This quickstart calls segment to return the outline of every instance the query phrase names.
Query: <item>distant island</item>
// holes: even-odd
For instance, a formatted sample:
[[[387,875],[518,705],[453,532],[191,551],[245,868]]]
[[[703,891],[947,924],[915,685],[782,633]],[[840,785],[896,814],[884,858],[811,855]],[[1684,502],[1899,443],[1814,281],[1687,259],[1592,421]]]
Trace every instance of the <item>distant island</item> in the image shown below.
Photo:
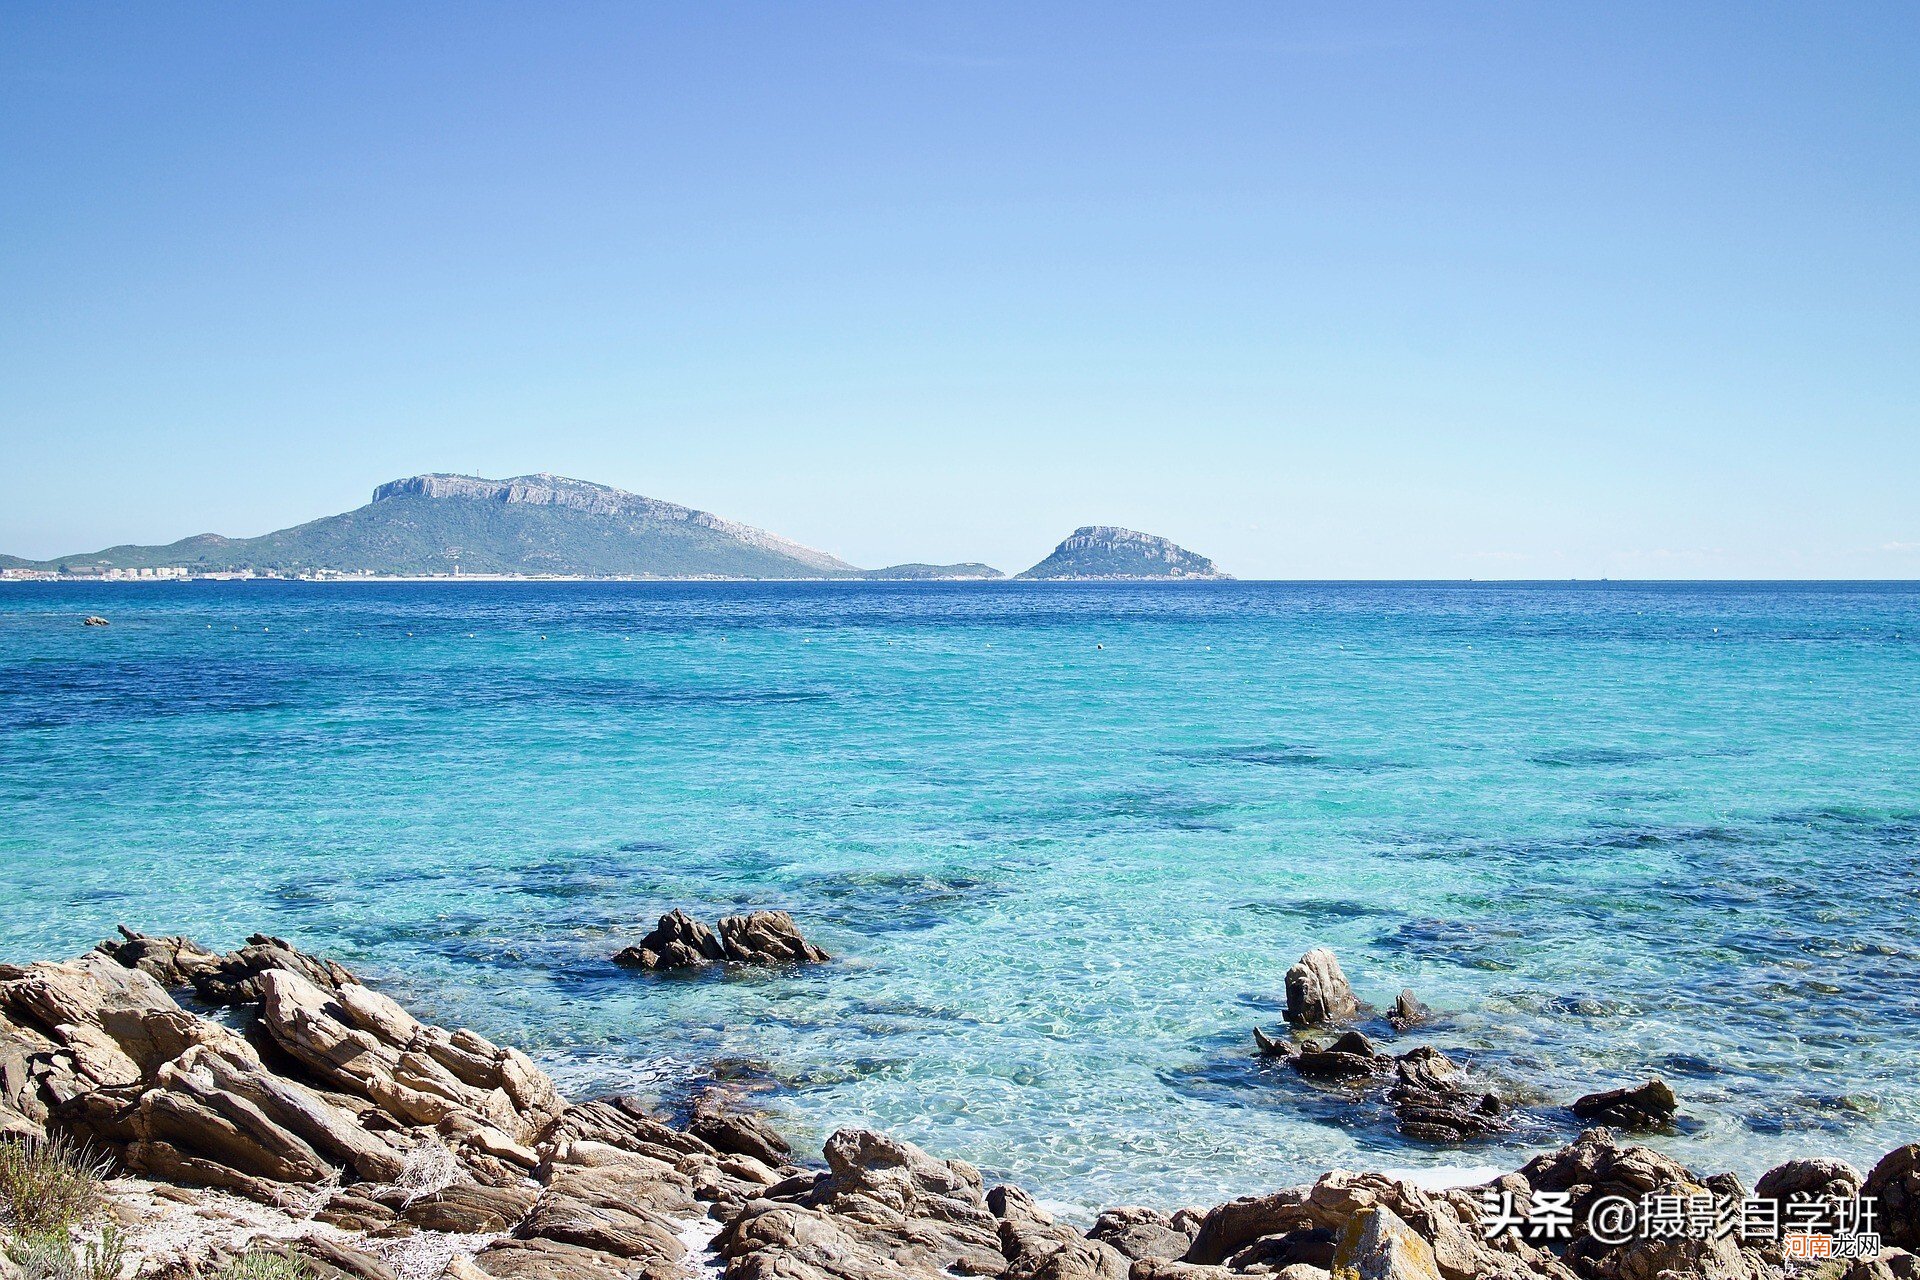
[[[1048,558],[1017,576],[1021,579],[1137,579],[1160,578],[1229,579],[1209,559],[1158,536],[1113,526],[1082,526],[1061,543]]]
[[[984,563],[908,563],[869,570],[760,529],[702,511],[599,484],[544,473],[499,480],[435,472],[382,483],[365,506],[250,539],[201,534],[164,545],[124,545],[42,561],[0,555],[0,577],[112,579],[270,576],[309,579],[377,577],[497,577],[944,581],[1003,579],[1004,573]],[[1210,560],[1155,536],[1105,525],[1081,528],[1019,579],[1113,579],[1222,578]]]

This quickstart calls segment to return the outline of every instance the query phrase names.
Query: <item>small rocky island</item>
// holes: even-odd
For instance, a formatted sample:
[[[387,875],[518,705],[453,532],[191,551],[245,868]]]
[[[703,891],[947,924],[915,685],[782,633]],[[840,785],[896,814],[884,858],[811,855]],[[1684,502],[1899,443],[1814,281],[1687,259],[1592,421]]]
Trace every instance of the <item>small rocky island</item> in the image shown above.
[[[1209,558],[1181,547],[1165,538],[1116,526],[1083,526],[1061,542],[1047,558],[1016,577],[1025,580],[1049,580],[1228,579]]]

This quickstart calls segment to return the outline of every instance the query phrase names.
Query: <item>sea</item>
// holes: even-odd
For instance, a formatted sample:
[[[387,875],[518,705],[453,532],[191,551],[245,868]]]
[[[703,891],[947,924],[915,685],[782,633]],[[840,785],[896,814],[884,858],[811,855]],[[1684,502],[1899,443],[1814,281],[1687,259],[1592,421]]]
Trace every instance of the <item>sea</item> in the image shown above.
[[[715,1080],[752,1097],[803,1152],[843,1125],[875,1126],[1079,1213],[1114,1204],[1199,1205],[1297,1183],[1332,1167],[1421,1171],[1510,1166],[1578,1130],[1564,1106],[1579,1094],[1661,1076],[1680,1096],[1680,1122],[1649,1141],[1702,1172],[1756,1173],[1791,1156],[1838,1155],[1862,1165],[1920,1131],[1920,584],[860,583],[251,583],[0,584],[0,960],[75,956],[121,924],[229,948],[257,930],[337,958],[426,1018],[527,1048],[575,1096],[617,1089],[675,1108]],[[1403,1140],[1373,1097],[1318,1087],[1253,1054],[1252,1028],[1280,1026],[1285,969],[1311,946],[1333,947],[1362,1000],[1383,1009],[1404,987],[1436,1010],[1433,1024],[1383,1047],[1435,1044],[1514,1106],[1514,1132],[1462,1148]],[[701,916],[782,907],[838,959],[814,970],[651,977],[609,963],[674,906]]]

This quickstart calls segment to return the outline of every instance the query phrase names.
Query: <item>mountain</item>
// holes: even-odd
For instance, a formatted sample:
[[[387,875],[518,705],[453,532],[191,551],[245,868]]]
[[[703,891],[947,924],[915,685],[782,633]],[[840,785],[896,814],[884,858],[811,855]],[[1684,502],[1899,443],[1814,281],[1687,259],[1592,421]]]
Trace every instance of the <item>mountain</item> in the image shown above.
[[[861,576],[870,580],[914,581],[1000,579],[1007,575],[984,563],[966,562],[957,564],[943,565],[908,563],[863,572]]]
[[[1016,577],[1020,579],[1129,579],[1186,578],[1225,579],[1230,576],[1218,571],[1210,559],[1185,549],[1162,537],[1113,526],[1084,526],[1062,541],[1046,559]]]
[[[162,546],[122,546],[37,564],[42,568],[134,568],[176,566],[206,572],[245,570],[370,572],[390,574],[491,573],[599,576],[705,576],[741,578],[801,578],[852,575],[860,571],[835,557],[709,513],[587,482],[543,474],[500,480],[430,473],[382,484],[364,507],[255,538],[231,539],[207,533]]]

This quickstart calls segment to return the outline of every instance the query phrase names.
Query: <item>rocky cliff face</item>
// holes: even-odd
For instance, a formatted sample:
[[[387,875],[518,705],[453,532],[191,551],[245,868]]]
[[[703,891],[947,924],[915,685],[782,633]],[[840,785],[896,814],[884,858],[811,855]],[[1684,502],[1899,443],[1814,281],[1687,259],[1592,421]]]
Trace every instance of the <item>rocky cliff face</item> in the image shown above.
[[[1025,579],[1094,578],[1102,579],[1185,578],[1225,579],[1229,576],[1218,571],[1211,560],[1161,537],[1115,526],[1084,526],[1060,543],[1049,557],[1017,577]]]

